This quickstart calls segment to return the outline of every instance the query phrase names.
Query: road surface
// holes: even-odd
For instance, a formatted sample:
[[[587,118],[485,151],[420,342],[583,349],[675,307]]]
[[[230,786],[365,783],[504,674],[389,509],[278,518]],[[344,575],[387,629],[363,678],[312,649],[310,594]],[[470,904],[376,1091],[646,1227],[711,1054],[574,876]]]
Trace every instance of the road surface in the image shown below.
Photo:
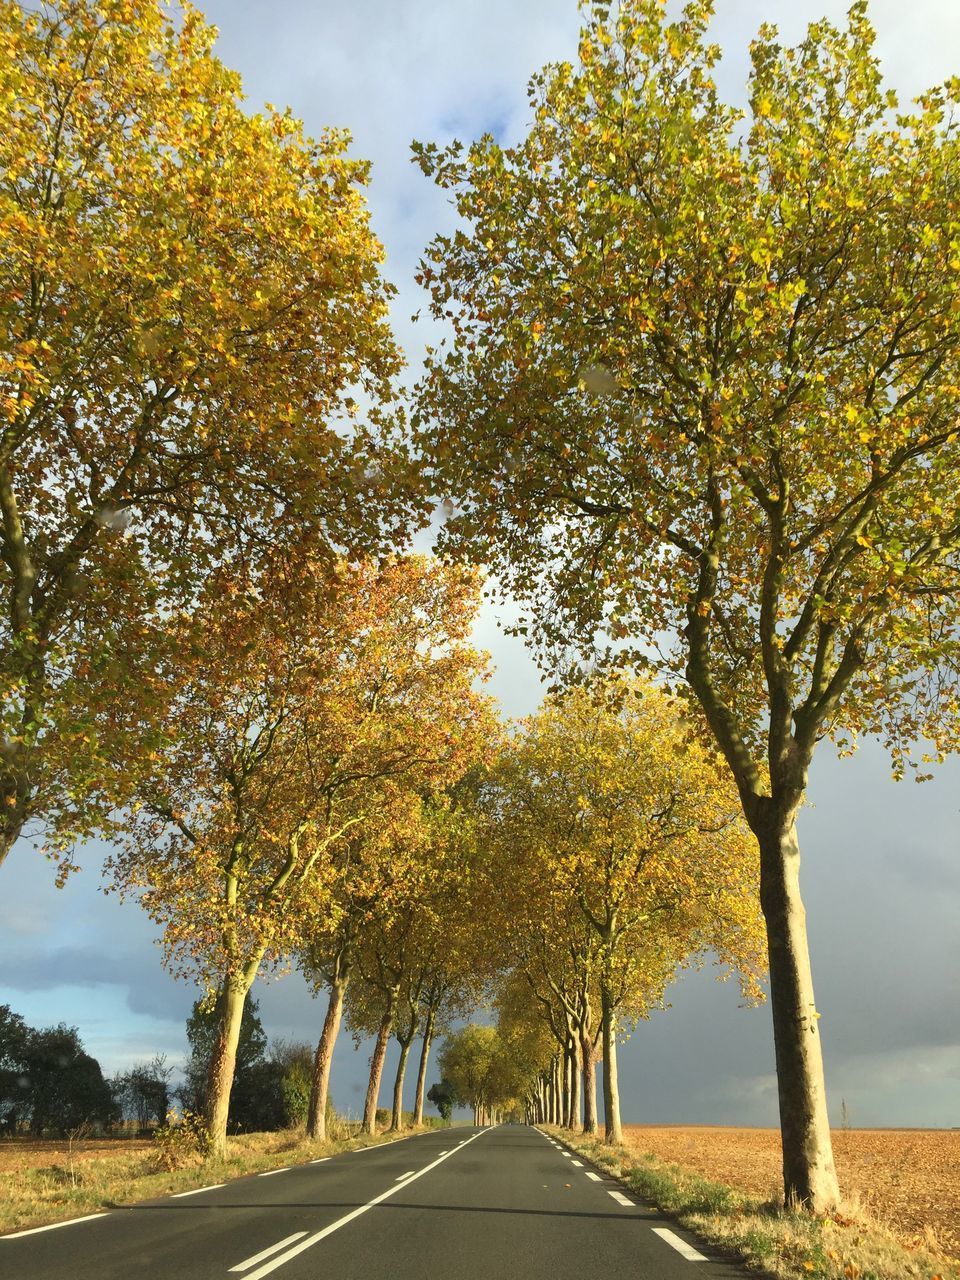
[[[741,1280],[748,1273],[711,1255],[711,1250],[551,1137],[526,1126],[440,1130],[268,1174],[251,1175],[223,1185],[125,1207],[64,1225],[0,1237],[0,1276],[5,1280],[291,1280],[624,1280]]]

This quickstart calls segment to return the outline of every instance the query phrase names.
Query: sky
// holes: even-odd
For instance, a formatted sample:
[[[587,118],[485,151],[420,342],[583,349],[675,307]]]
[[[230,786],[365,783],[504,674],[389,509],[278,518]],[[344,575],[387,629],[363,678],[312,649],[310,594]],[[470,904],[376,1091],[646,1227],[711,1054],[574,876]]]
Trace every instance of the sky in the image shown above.
[[[808,806],[801,815],[802,872],[832,1121],[857,1126],[960,1126],[960,761],[949,761],[928,784],[894,783],[882,749],[868,742],[854,759],[837,760],[826,746],[813,766]],[[220,29],[219,57],[242,73],[249,106],[289,104],[313,134],[332,124],[352,130],[355,154],[373,162],[369,197],[374,228],[387,249],[386,274],[399,289],[393,322],[414,376],[430,327],[410,320],[426,301],[413,279],[419,256],[432,236],[454,224],[449,202],[409,161],[410,141],[470,140],[488,130],[507,143],[520,137],[528,120],[525,82],[545,62],[575,56],[579,18],[575,0],[245,0],[209,0],[199,6]],[[57,891],[51,866],[22,844],[0,870],[0,997],[36,1027],[62,1021],[77,1026],[86,1047],[110,1073],[162,1052],[178,1063],[186,1050],[184,1023],[197,991],[164,973],[153,926],[136,906],[103,893],[97,870],[104,850],[92,843],[81,857],[84,870]],[[741,1009],[735,983],[719,984],[709,968],[683,976],[670,991],[671,1007],[641,1024],[621,1053],[621,1093],[625,1122],[776,1125],[777,1106],[769,1009]],[[870,7],[886,79],[906,98],[960,70],[960,5],[954,0],[874,0]],[[749,41],[762,21],[777,22],[785,42],[799,39],[807,22],[826,14],[839,20],[846,5],[827,0],[717,0],[713,35],[725,52],[717,80],[729,101],[743,102]],[[533,712],[542,694],[536,669],[519,640],[505,636],[488,608],[476,632],[497,667],[492,687],[508,716]],[[296,973],[254,988],[269,1036],[315,1042],[325,1012]],[[361,1111],[369,1045],[355,1049],[345,1032],[335,1054],[331,1094],[340,1112]]]

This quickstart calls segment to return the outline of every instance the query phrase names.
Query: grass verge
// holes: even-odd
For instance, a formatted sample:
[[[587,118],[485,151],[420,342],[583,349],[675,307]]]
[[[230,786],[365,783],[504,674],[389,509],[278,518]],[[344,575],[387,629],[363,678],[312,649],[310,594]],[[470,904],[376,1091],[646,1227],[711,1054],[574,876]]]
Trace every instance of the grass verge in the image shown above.
[[[297,1132],[245,1134],[229,1138],[226,1159],[201,1162],[172,1171],[159,1171],[150,1151],[131,1153],[121,1150],[84,1158],[81,1148],[76,1159],[32,1168],[27,1155],[16,1167],[5,1169],[0,1207],[0,1234],[58,1222],[247,1175],[332,1155],[428,1131],[430,1125],[393,1134],[346,1136],[323,1143],[310,1142]]]
[[[649,1153],[638,1155],[565,1130],[553,1129],[553,1133],[572,1149],[579,1152],[710,1243],[737,1256],[749,1266],[785,1280],[950,1280],[960,1280],[960,1261],[940,1250],[933,1235],[927,1245],[907,1249],[892,1233],[858,1210],[819,1217],[753,1198],[728,1185],[712,1181]]]

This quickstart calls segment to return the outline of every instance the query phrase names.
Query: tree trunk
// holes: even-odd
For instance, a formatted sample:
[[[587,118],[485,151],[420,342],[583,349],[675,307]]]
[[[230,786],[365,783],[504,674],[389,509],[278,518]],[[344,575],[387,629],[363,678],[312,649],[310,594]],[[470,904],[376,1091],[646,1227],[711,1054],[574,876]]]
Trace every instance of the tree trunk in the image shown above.
[[[221,1159],[225,1156],[230,1097],[235,1075],[236,1057],[245,1002],[259,965],[259,958],[245,973],[224,978],[219,999],[222,1003],[220,1026],[208,1067],[205,1117],[208,1139],[208,1156]]]
[[[412,1036],[404,1041],[399,1041],[400,1047],[400,1054],[394,1083],[392,1115],[390,1128],[391,1132],[399,1131],[402,1127],[402,1110],[403,1086],[408,1055],[412,1042]]]
[[[583,1085],[583,1102],[584,1106],[583,1123],[583,1134],[596,1135],[598,1130],[597,1117],[596,1082],[596,1069],[593,1040],[589,1029],[580,1028],[580,1045]]]
[[[561,1109],[561,1125],[566,1128],[571,1127],[572,1095],[572,1082],[570,1066],[571,1066],[566,1044],[565,1043],[560,1061]]]
[[[569,1125],[572,1130],[579,1130],[581,1123],[580,1089],[581,1085],[577,1042],[575,1037],[571,1031],[567,1049],[567,1056],[569,1065],[570,1083]]]
[[[800,853],[795,824],[783,831],[783,824],[775,821],[771,806],[771,820],[759,834],[761,873],[761,904],[765,920],[769,953],[771,1009],[773,1020],[782,1142],[785,1200],[799,1203],[818,1213],[829,1212],[838,1205],[839,1193],[828,1120],[820,1031],[815,1003],[804,910],[799,887]]]
[[[601,978],[602,1047],[603,1051],[603,1079],[605,1142],[612,1144],[622,1144],[622,1135],[617,1068],[616,1013],[607,981]]]
[[[28,814],[26,803],[20,805],[15,783],[8,786],[3,784],[7,781],[0,782],[0,802],[5,802],[0,823],[0,866],[4,861],[19,838],[26,823]]]
[[[561,1056],[554,1057],[552,1076],[552,1088],[553,1104],[554,1124],[558,1126],[562,1125],[562,1100],[561,1077]]]
[[[393,1001],[388,1004],[380,1024],[373,1054],[371,1058],[369,1080],[365,1103],[362,1131],[372,1136],[376,1134],[376,1113],[384,1062],[393,1022]]]
[[[428,1062],[432,1042],[435,1019],[435,1012],[431,1009],[428,1013],[423,1036],[418,1072],[416,1091],[414,1117],[414,1125],[418,1127],[423,1124],[423,1115],[425,1084]]]
[[[335,977],[330,985],[327,1011],[320,1039],[316,1050],[307,1125],[308,1138],[318,1141],[326,1141],[326,1112],[333,1053],[340,1025],[348,979]]]

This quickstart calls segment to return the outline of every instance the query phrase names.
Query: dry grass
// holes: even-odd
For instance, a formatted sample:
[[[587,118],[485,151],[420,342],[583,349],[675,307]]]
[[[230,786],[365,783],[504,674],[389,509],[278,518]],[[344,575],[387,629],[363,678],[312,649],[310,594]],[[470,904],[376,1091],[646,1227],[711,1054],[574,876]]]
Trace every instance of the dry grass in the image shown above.
[[[735,1252],[750,1265],[786,1280],[930,1280],[960,1280],[960,1262],[946,1251],[932,1229],[907,1242],[860,1205],[826,1218],[787,1210],[770,1197],[769,1156],[726,1165],[742,1183],[719,1181],[719,1155],[710,1178],[693,1166],[707,1164],[706,1151],[715,1148],[729,1162],[736,1145],[723,1143],[725,1135],[768,1131],[631,1127],[628,1146],[613,1148],[560,1131],[563,1140],[621,1179],[643,1197],[654,1202],[709,1242]],[[654,1135],[665,1134],[664,1144],[684,1142],[684,1164],[670,1162],[653,1153]],[[765,1181],[751,1194],[740,1186],[747,1181],[746,1168]],[[690,1145],[690,1135],[709,1135],[710,1140]],[[759,1138],[751,1149],[761,1152],[764,1144]]]
[[[375,1138],[345,1134],[323,1144],[309,1142],[297,1130],[276,1133],[248,1134],[228,1138],[227,1158],[169,1172],[157,1170],[153,1144],[150,1140],[93,1139],[76,1142],[16,1139],[0,1139],[0,1180],[4,1189],[0,1201],[0,1233],[48,1224],[119,1205],[130,1204],[288,1164],[304,1163],[314,1158],[385,1141],[391,1136],[382,1134]],[[398,1136],[406,1136],[416,1130],[408,1129]]]
[[[933,1243],[952,1255],[960,1256],[960,1130],[868,1130],[846,1129],[833,1131],[835,1159],[848,1213],[866,1216],[890,1230],[907,1247]],[[625,1126],[625,1145],[636,1152],[651,1154],[756,1197],[775,1200],[781,1193],[781,1151],[779,1130],[717,1127]]]

